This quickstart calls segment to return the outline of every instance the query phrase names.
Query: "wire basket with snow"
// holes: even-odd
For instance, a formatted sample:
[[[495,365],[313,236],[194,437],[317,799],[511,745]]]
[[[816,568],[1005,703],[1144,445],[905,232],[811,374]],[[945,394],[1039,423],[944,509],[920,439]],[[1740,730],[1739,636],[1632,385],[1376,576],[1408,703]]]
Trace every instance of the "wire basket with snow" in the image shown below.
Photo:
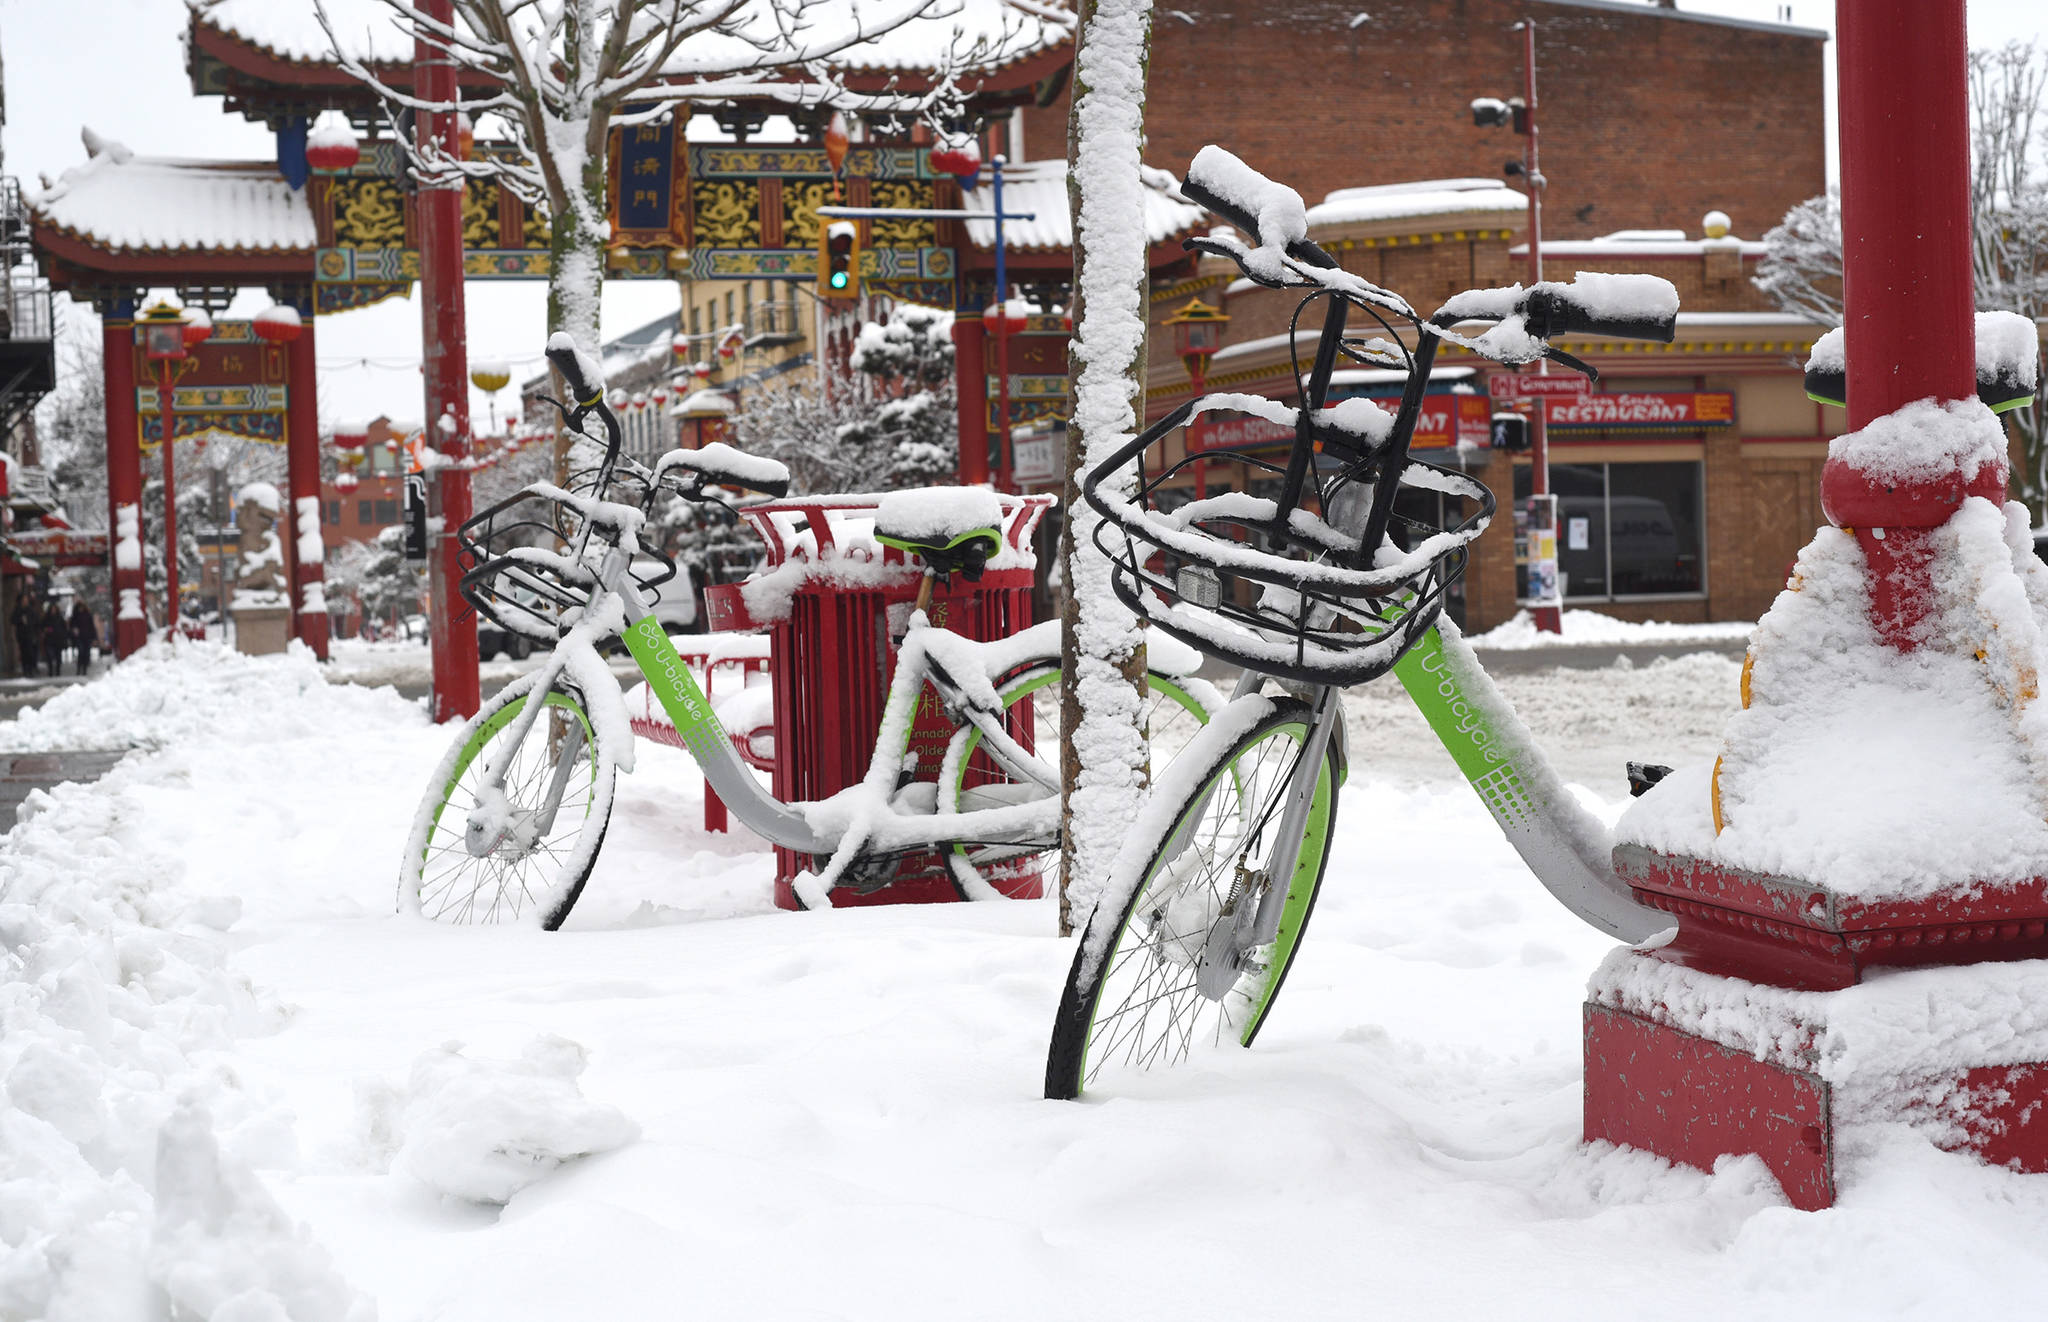
[[[464,571],[457,590],[476,612],[508,632],[551,645],[582,617],[598,581],[599,558],[635,530],[622,526],[621,516],[638,512],[634,506],[571,496],[546,484],[535,484],[475,515],[457,531]],[[640,545],[633,539],[631,575],[648,606],[659,600],[660,586],[677,577],[674,559],[655,548]],[[589,539],[579,538],[582,517],[594,518]]]

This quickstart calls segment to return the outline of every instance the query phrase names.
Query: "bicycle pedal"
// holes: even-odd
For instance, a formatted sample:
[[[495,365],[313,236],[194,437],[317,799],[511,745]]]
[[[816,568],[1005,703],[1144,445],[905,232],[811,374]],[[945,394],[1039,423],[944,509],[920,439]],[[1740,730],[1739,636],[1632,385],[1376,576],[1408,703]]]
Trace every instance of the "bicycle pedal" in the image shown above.
[[[1672,772],[1672,767],[1630,760],[1626,765],[1626,773],[1631,797],[1640,797]]]

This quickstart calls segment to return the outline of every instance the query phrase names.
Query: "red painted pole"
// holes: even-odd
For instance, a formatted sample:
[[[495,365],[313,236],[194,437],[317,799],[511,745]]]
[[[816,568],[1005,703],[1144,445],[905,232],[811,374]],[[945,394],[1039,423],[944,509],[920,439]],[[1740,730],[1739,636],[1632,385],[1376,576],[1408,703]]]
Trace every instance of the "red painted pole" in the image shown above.
[[[1974,316],[1970,229],[1967,46],[1963,0],[1860,0],[1838,7],[1838,62],[1849,424],[1857,429],[1918,399],[1966,399],[1974,393]],[[1931,601],[1929,530],[1945,522],[1963,494],[2004,498],[2003,473],[1987,469],[1966,489],[1959,477],[1902,485],[1831,460],[1822,474],[1823,507],[1834,526],[1854,529],[1869,563],[1873,618],[1881,634],[1897,648],[1910,649]]]
[[[989,480],[986,386],[988,373],[985,348],[986,330],[978,317],[957,317],[953,324],[952,337],[955,349],[956,389],[959,442],[958,480],[965,485],[979,485]]]
[[[175,419],[173,409],[173,390],[176,374],[172,360],[165,359],[158,364],[158,388],[164,499],[163,531],[165,540],[166,600],[166,620],[167,638],[178,637],[181,614],[174,458]]]
[[[313,531],[319,529],[320,471],[316,377],[315,322],[310,301],[295,304],[302,321],[301,334],[287,345],[287,454],[289,491],[286,542],[293,552],[294,632],[322,661],[329,657],[329,619],[324,602],[324,563],[296,555],[306,509],[310,507]]]
[[[462,188],[459,179],[448,186],[422,186],[418,194],[427,443],[451,461],[466,458],[469,446],[468,393],[462,235]],[[441,722],[473,716],[481,703],[475,623],[456,593],[461,574],[455,530],[472,514],[468,472],[454,463],[438,469],[440,529],[430,535],[429,578],[432,597],[429,625],[432,659],[434,720]],[[452,106],[457,94],[455,67],[450,57],[422,39],[415,46],[415,89],[421,100]],[[452,158],[460,152],[454,111],[431,111],[416,117],[421,142],[435,141]],[[417,0],[422,17],[441,24],[452,24],[452,0]]]
[[[139,524],[142,493],[141,453],[135,364],[134,301],[131,297],[103,308],[103,372],[105,391],[109,531],[118,547],[124,507],[135,512],[138,559],[132,568],[123,568],[117,556],[112,569],[113,649],[118,660],[139,650],[147,641],[147,623],[141,612],[145,577],[140,559]],[[132,604],[131,618],[124,618],[123,599]]]
[[[1520,25],[1525,38],[1524,100],[1527,132],[1524,155],[1524,180],[1528,190],[1528,220],[1529,284],[1533,286],[1543,280],[1540,186],[1541,179],[1536,85],[1535,22],[1525,18]],[[1533,495],[1550,495],[1547,441],[1547,402],[1540,397],[1534,401],[1531,422],[1531,490]],[[1539,631],[1561,634],[1561,608],[1552,604],[1534,608],[1532,618]],[[1538,360],[1537,374],[1548,375],[1548,360]]]

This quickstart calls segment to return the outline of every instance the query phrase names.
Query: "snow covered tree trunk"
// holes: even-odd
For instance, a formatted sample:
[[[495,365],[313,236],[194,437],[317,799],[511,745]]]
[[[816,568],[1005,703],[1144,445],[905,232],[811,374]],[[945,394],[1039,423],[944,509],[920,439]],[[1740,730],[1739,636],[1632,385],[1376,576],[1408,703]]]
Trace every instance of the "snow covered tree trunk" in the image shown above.
[[[580,160],[556,161],[561,193],[551,218],[548,332],[567,332],[593,361],[601,361],[600,311],[607,245],[609,240],[607,159],[604,150],[588,151],[587,144]],[[579,436],[562,430],[556,438],[556,482],[566,481],[569,451]],[[609,116],[593,117],[588,132],[602,142],[609,130]],[[577,126],[566,125],[561,127],[572,132]]]
[[[1063,834],[1060,917],[1062,935],[1071,931],[1107,877],[1124,833],[1141,806],[1148,774],[1148,746],[1141,715],[1145,649],[1141,625],[1111,593],[1109,564],[1093,544],[1097,517],[1080,496],[1081,476],[1134,436],[1143,405],[1148,270],[1140,155],[1149,48],[1151,0],[1082,0],[1069,131],[1069,196],[1073,215],[1075,339],[1070,350],[1072,417],[1067,435],[1066,520],[1061,545],[1066,591],[1062,612]],[[1134,471],[1114,479],[1134,485]]]

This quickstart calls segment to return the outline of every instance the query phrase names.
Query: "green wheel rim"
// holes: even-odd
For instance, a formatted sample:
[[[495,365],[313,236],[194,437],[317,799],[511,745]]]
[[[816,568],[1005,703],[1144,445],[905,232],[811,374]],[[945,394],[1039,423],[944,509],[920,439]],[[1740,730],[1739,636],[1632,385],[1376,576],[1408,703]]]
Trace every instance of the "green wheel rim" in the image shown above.
[[[423,906],[427,881],[426,870],[442,815],[462,778],[482,750],[522,712],[531,695],[524,694],[506,703],[478,726],[464,746],[443,786],[434,810],[420,860],[421,874],[419,884]],[[587,819],[596,803],[596,788],[599,772],[594,731],[580,704],[566,694],[552,690],[545,695],[543,706],[563,710],[573,716],[581,730],[586,749],[592,750],[589,781],[592,792],[585,800],[583,815]]]
[[[1280,923],[1269,954],[1264,984],[1251,1001],[1237,1037],[1241,1046],[1252,1046],[1286,978],[1318,893],[1327,854],[1334,794],[1330,758],[1326,756],[1320,765],[1300,850],[1286,892]],[[1096,1045],[1097,1025],[1111,969],[1123,948],[1128,929],[1165,861],[1155,858],[1147,876],[1126,907],[1117,934],[1105,953],[1079,1055],[1076,1094],[1087,1089],[1089,1061]],[[1246,751],[1279,735],[1291,739],[1299,751],[1309,735],[1307,723],[1298,720],[1260,727],[1239,747]],[[1238,779],[1242,751],[1207,776],[1193,802],[1207,806],[1226,774]],[[1189,818],[1185,810],[1159,845],[1160,850],[1184,829]]]

